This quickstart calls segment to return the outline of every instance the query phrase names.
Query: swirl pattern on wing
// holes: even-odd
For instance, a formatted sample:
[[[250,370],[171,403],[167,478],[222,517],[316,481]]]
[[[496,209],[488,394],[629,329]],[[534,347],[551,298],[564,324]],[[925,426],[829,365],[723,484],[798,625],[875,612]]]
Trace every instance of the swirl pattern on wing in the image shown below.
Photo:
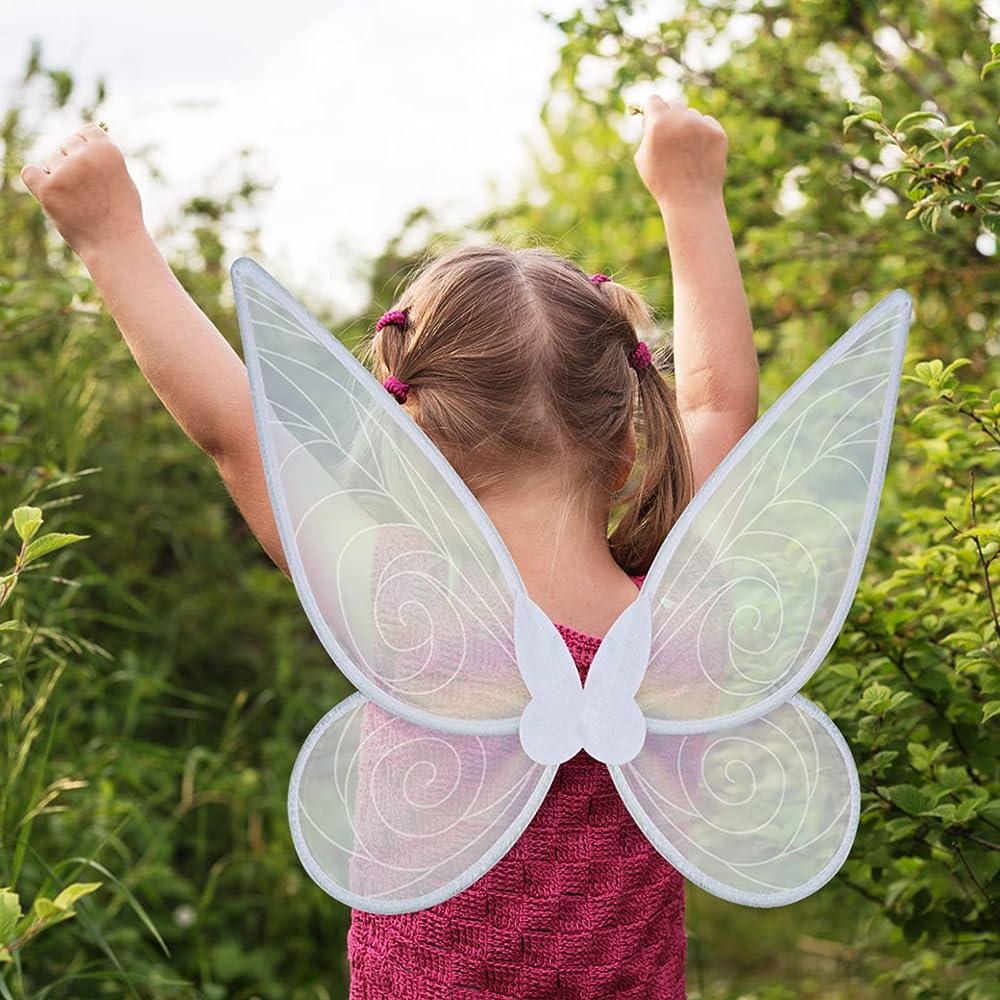
[[[311,623],[335,662],[362,692],[410,720],[459,732],[513,732],[528,697],[514,656],[513,595],[520,578],[491,523],[438,450],[361,364],[257,264],[242,257],[234,266],[234,282],[269,490],[292,575]]]
[[[330,894],[356,908],[382,913],[414,911],[444,900],[479,878],[511,847],[536,812],[557,769],[536,764],[525,756],[516,735],[471,736],[434,732],[395,717],[357,694],[342,702],[319,723],[302,748],[289,787],[289,814],[296,851],[312,878]]]
[[[717,896],[746,905],[773,906],[788,904],[815,891],[835,874],[846,857],[856,833],[860,798],[856,769],[846,744],[830,719],[808,700],[797,695],[764,716],[731,729],[694,735],[649,734],[642,752],[628,764],[609,770],[630,812],[655,847],[690,880]]]
[[[899,289],[882,299],[784,394],[723,461],[678,520],[651,567],[644,584],[654,612],[650,665],[637,698],[655,732],[702,732],[714,723],[734,724],[759,715],[788,698],[818,666],[835,638],[852,600],[867,549],[881,491],[911,305],[908,296]]]

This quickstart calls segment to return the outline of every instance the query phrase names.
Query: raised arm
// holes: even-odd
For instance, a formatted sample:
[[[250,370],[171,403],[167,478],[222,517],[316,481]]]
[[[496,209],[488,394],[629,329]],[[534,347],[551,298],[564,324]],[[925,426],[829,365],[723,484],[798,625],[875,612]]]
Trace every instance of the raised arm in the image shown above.
[[[72,249],[80,256],[148,383],[189,438],[213,459],[238,507],[269,556],[284,570],[288,571],[269,501],[257,442],[247,374],[240,357],[177,280],[145,227],[138,191],[129,174],[122,153],[99,125],[89,123],[63,141],[58,151],[45,158],[43,166],[26,164],[20,177]]]
[[[658,205],[665,225],[673,283],[673,349],[678,402],[689,436],[696,483],[699,487],[758,417],[758,363],[752,337],[752,325],[722,193],[728,140],[717,119],[652,95],[644,105],[644,137],[635,158],[639,172]]]

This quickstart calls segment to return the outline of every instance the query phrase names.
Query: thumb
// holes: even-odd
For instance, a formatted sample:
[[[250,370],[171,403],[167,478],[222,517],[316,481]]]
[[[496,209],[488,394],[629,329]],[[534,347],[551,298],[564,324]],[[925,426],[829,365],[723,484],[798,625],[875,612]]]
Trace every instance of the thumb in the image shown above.
[[[644,111],[648,116],[667,109],[667,103],[657,94],[653,93],[648,96],[644,103]]]
[[[39,167],[33,164],[27,164],[20,170],[20,176],[22,181],[33,196],[38,197],[37,190],[45,174]]]

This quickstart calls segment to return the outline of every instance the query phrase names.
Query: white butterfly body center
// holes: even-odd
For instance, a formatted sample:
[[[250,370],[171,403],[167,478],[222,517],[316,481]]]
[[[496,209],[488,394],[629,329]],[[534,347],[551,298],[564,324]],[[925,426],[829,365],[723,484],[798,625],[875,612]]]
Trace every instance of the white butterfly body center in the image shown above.
[[[515,608],[515,641],[520,672],[532,697],[520,717],[519,734],[524,752],[534,761],[546,765],[563,763],[583,749],[595,759],[609,765],[623,765],[637,756],[646,739],[646,720],[635,699],[649,660],[651,615],[648,599],[641,594],[618,618],[601,643],[589,671],[585,685],[581,685],[575,663],[558,631],[540,608],[525,595],[518,595]]]

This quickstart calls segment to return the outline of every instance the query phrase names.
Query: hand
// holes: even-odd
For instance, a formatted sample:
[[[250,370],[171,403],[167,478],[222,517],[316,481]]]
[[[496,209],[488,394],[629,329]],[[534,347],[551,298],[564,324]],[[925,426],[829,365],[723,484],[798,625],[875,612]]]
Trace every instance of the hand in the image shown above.
[[[698,198],[721,193],[724,179],[728,144],[726,133],[716,118],[686,107],[683,98],[672,99],[669,103],[652,94],[644,103],[643,112],[645,121],[642,139],[634,158],[641,179],[662,209],[680,200]]]
[[[89,123],[63,140],[59,148],[44,159],[43,166],[28,162],[19,175],[30,193],[37,199],[64,239],[77,254],[83,257],[92,249],[114,239],[145,230],[139,193],[127,169],[122,152],[100,125]]]

